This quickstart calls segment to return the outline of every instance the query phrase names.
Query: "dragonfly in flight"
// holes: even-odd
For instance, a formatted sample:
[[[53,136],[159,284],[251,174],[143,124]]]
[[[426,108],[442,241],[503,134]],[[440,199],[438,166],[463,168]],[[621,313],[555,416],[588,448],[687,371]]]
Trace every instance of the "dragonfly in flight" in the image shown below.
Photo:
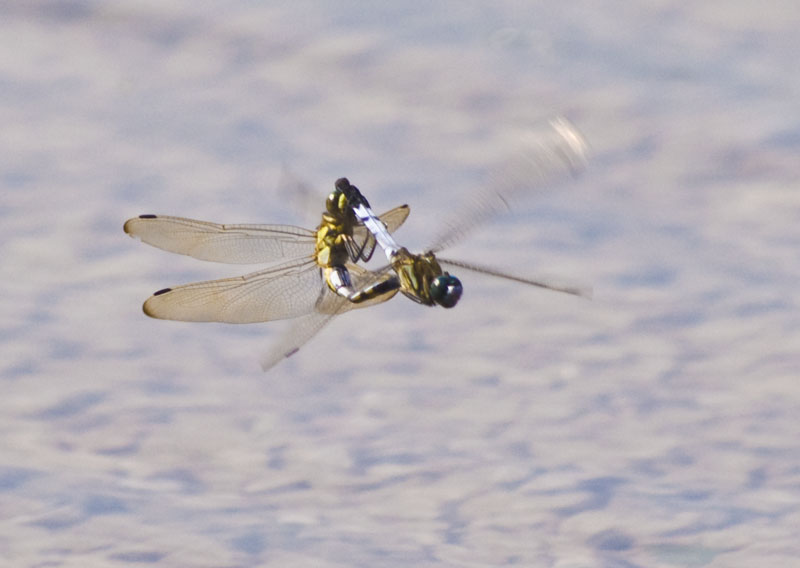
[[[534,286],[582,296],[591,295],[588,288],[517,275],[466,262],[436,258],[436,253],[460,240],[479,223],[509,206],[509,199],[556,176],[580,171],[585,163],[586,144],[569,122],[559,119],[550,123],[545,131],[532,133],[518,153],[497,169],[487,185],[472,196],[452,222],[445,224],[434,245],[421,254],[413,254],[393,240],[392,233],[404,223],[410,211],[406,204],[378,216],[373,213],[364,195],[344,177],[338,180],[326,203],[326,210],[316,231],[287,225],[227,225],[170,216],[144,215],[127,220],[123,231],[157,248],[203,260],[239,264],[273,264],[267,268],[244,276],[187,284],[159,290],[144,302],[143,311],[151,317],[168,320],[237,323],[252,323],[294,318],[293,324],[262,361],[264,371],[291,355],[323,328],[333,317],[353,309],[386,302],[399,291],[416,302],[431,306],[453,307],[461,297],[462,282],[442,269],[442,265],[478,272]],[[372,271],[357,264],[369,261],[378,246],[390,261],[386,267]]]

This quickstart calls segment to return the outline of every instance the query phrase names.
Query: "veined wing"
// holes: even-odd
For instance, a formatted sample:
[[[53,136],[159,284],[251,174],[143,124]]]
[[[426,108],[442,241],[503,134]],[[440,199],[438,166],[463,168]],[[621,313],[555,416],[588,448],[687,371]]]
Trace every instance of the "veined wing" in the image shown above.
[[[372,233],[362,224],[357,224],[353,228],[351,237],[346,240],[349,256],[354,263],[360,260],[368,262],[372,256],[377,245],[377,243]],[[384,223],[389,233],[392,233],[404,223],[410,212],[409,205],[402,205],[391,210],[379,216],[380,220]]]
[[[585,168],[587,144],[575,127],[564,118],[558,118],[549,122],[546,128],[524,133],[521,137],[518,149],[502,164],[490,172],[485,186],[465,199],[454,218],[446,223],[429,250],[436,252],[453,245],[486,219],[510,208],[510,202],[514,197],[533,192],[554,178],[567,174],[577,174]]]
[[[301,347],[309,341],[331,321],[333,314],[322,314],[313,312],[293,320],[288,330],[272,344],[268,352],[261,360],[262,369],[266,372],[282,361],[298,352]]]
[[[250,264],[267,263],[304,257],[312,258],[315,248],[315,232],[303,228],[285,225],[232,224],[219,224],[185,218],[169,216],[144,215],[128,220],[124,226],[125,232],[153,246],[167,251],[190,256],[201,260],[237,264]]]
[[[395,295],[397,291],[392,292],[371,300],[356,304],[349,301],[333,292],[325,285],[323,291],[319,297],[315,310],[305,315],[293,320],[289,328],[270,348],[268,352],[261,360],[262,367],[265,372],[286,358],[296,353],[336,316],[350,310],[374,305],[387,301]],[[347,264],[348,269],[355,287],[361,289],[379,280],[382,275],[390,270],[389,265],[377,272],[369,271],[353,264]]]
[[[312,256],[316,242],[315,231],[287,225],[237,224],[221,224],[171,216],[142,215],[128,220],[123,227],[126,233],[148,244],[167,251],[190,256],[202,260],[235,264],[251,264],[266,263]],[[381,218],[388,227],[390,232],[396,230],[408,218],[409,210],[407,204],[386,212]],[[374,237],[361,225],[354,227],[354,241],[359,244],[356,259],[362,258],[362,251],[375,248]]]
[[[455,267],[506,279],[546,289],[588,298],[592,298],[592,287],[560,278],[545,276],[523,276],[472,263],[467,263],[462,261],[445,259],[437,257],[438,262],[442,265]]]
[[[320,267],[311,259],[302,259],[278,265],[243,276],[183,285],[158,291],[145,302],[143,308],[145,313],[152,317],[171,320],[234,323],[256,323],[302,316],[314,311],[322,290],[329,290],[323,281]]]

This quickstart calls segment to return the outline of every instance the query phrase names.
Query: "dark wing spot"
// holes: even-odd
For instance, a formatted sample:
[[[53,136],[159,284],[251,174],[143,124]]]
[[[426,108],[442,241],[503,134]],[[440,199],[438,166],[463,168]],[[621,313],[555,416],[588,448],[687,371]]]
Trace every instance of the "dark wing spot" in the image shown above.
[[[285,356],[287,358],[295,354],[299,351],[299,347],[295,347],[286,353]]]
[[[169,288],[165,288],[160,290],[159,290],[154,293],[153,296],[158,296],[166,293],[171,291],[173,289]]]
[[[157,218],[157,216],[153,214],[142,214],[144,215],[139,215],[139,218],[142,219],[153,219]]]

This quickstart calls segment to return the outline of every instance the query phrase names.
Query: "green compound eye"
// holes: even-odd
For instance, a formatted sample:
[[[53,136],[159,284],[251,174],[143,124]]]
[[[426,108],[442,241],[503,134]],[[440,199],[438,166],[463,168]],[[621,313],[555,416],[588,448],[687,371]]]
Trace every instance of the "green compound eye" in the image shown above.
[[[458,278],[449,274],[445,274],[435,278],[431,284],[430,289],[431,297],[435,303],[446,308],[451,308],[456,305],[462,295],[463,289],[462,285]]]

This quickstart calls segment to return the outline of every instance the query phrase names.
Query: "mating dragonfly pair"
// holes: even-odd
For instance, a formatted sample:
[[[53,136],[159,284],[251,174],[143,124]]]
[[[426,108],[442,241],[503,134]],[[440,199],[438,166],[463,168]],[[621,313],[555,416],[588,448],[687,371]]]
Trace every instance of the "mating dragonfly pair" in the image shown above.
[[[515,275],[479,265],[437,257],[437,253],[456,242],[481,221],[508,207],[510,197],[537,187],[558,174],[579,171],[584,166],[586,146],[581,136],[566,120],[551,121],[545,131],[532,133],[521,149],[496,171],[488,184],[464,203],[464,208],[452,223],[446,224],[437,241],[422,254],[414,254],[398,244],[391,235],[409,217],[409,208],[406,204],[376,216],[364,195],[344,177],[336,182],[334,191],[329,195],[320,225],[314,231],[288,225],[225,225],[171,216],[143,215],[126,221],[124,231],[155,247],[203,260],[239,264],[272,264],[268,268],[243,276],[176,286],[156,291],[143,305],[144,312],[151,317],[170,320],[236,323],[252,323],[294,318],[293,325],[262,362],[265,371],[297,351],[334,317],[350,310],[385,302],[399,292],[422,305],[454,307],[462,294],[462,282],[441,267],[465,269],[547,289],[583,296],[592,294],[588,288]],[[390,262],[379,270],[368,270],[357,263],[369,261],[378,246]]]

